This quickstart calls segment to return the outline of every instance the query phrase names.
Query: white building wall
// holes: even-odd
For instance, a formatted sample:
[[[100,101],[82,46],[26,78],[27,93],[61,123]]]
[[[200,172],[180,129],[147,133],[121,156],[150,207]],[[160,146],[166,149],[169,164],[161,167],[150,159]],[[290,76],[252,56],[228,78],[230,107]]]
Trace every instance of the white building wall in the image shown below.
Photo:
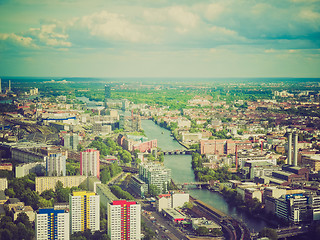
[[[93,233],[95,231],[100,231],[100,196],[98,195],[94,195],[96,196],[90,196],[89,202],[90,204],[89,211],[89,223],[90,225],[89,227]]]
[[[130,239],[133,240],[140,240],[141,238],[141,206],[140,204],[130,205]]]
[[[185,202],[189,202],[189,194],[187,193],[174,193],[172,196],[172,208],[182,207],[183,206]]]
[[[36,214],[35,224],[36,240],[47,240],[48,238],[48,215],[46,214]]]
[[[69,240],[70,238],[70,217],[69,213],[59,213],[57,216],[57,235],[59,240]]]
[[[81,196],[71,196],[71,194],[69,199],[70,205],[70,230],[72,235],[75,232],[82,231],[81,226],[81,211],[83,211],[81,204]]]
[[[4,190],[8,188],[8,183],[7,178],[0,178],[0,190],[4,191]]]
[[[110,238],[116,240],[120,240],[121,238],[121,206],[119,205],[114,205],[108,204],[108,234]]]

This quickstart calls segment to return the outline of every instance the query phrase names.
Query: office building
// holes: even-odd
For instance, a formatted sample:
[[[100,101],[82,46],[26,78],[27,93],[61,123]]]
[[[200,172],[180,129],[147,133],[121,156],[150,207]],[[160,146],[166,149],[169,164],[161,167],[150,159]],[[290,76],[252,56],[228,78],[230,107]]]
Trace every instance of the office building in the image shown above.
[[[94,192],[78,191],[73,193],[69,195],[70,213],[70,225],[71,235],[75,232],[82,232],[88,229],[90,229],[92,232],[100,230],[100,196],[95,194]]]
[[[171,179],[171,169],[166,168],[163,166],[159,164],[152,163],[149,163],[145,164],[141,164],[139,167],[139,177],[142,181],[146,182],[149,186],[149,188],[151,184],[156,186],[160,191],[160,193],[166,193],[167,191],[168,184],[170,183]]]
[[[125,200],[117,200],[108,204],[108,234],[110,239],[114,240],[118,239],[120,240],[124,239],[129,240],[136,240],[141,239],[141,205],[136,203],[135,201],[129,202]]]
[[[57,154],[50,154],[50,155],[47,159],[46,167],[47,175],[48,176],[65,176],[66,174],[66,156],[63,155],[59,153]]]
[[[81,151],[80,160],[80,174],[86,176],[95,176],[100,179],[100,158],[99,151],[97,150],[92,149],[88,149],[82,152]]]
[[[70,228],[69,221],[70,221],[69,217],[69,213],[64,211],[65,210],[56,210],[52,208],[47,208],[49,209],[39,209],[36,214],[35,221],[36,240],[52,240],[57,239],[62,240],[66,240],[70,239]]]

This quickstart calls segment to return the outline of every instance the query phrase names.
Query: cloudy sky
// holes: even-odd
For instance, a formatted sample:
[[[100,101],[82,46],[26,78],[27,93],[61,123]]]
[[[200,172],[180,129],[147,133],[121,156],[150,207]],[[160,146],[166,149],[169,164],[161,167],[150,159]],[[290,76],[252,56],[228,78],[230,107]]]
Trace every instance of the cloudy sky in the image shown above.
[[[188,0],[64,0],[0,0],[0,76],[54,76],[69,77],[73,76],[84,77],[320,77],[320,0],[204,0],[200,1]]]

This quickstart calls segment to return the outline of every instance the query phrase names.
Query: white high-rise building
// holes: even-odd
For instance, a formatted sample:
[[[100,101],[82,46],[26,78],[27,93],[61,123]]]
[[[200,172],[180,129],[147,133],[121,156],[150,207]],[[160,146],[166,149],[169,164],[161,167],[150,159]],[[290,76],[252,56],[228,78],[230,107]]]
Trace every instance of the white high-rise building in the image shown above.
[[[108,234],[111,240],[117,240],[125,239],[129,240],[136,240],[141,239],[141,205],[134,201],[129,202],[125,200],[117,200],[108,204]]]
[[[69,223],[70,221],[69,217],[69,213],[64,211],[65,210],[56,210],[52,208],[47,208],[49,209],[39,209],[36,214],[35,221],[36,240],[52,240],[56,239],[63,240],[69,240],[70,238],[70,227]]]
[[[80,160],[80,173],[81,175],[90,176],[95,176],[100,179],[100,155],[98,150],[90,149],[88,149],[82,152],[81,151]]]
[[[56,154],[50,154],[50,155],[47,159],[46,166],[47,176],[66,176],[66,156],[60,153]]]
[[[100,196],[95,194],[94,192],[80,191],[78,192],[73,192],[72,195],[69,195],[70,213],[70,225],[71,235],[75,232],[80,232],[90,229],[92,232],[100,230]]]
[[[167,192],[167,187],[171,180],[171,169],[166,168],[163,166],[159,164],[151,163],[147,163],[145,164],[141,164],[139,167],[139,178],[145,182],[150,186],[151,185],[155,185],[159,189],[161,194],[162,193]]]

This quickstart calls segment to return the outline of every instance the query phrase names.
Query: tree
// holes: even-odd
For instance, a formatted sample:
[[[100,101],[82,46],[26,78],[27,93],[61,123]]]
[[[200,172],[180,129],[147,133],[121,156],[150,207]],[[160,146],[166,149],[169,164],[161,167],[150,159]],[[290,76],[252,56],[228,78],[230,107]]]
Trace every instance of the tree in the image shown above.
[[[23,212],[19,213],[16,220],[15,219],[15,224],[22,223],[28,228],[32,228],[32,227],[31,223],[27,214]]]
[[[106,184],[111,178],[111,176],[109,170],[105,169],[103,169],[100,174],[100,179],[102,183]]]
[[[149,194],[153,197],[155,197],[159,195],[160,194],[160,190],[159,189],[156,185],[150,184],[149,187]]]
[[[259,236],[262,237],[267,237],[271,239],[272,240],[277,240],[278,238],[278,236],[276,230],[275,230],[271,228],[264,228],[259,232]]]
[[[196,228],[196,233],[201,236],[206,235],[210,234],[209,233],[209,230],[205,227],[200,226],[200,228],[199,226],[197,230]]]
[[[183,208],[192,209],[193,208],[193,204],[190,202],[185,202],[183,206]]]

